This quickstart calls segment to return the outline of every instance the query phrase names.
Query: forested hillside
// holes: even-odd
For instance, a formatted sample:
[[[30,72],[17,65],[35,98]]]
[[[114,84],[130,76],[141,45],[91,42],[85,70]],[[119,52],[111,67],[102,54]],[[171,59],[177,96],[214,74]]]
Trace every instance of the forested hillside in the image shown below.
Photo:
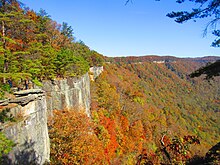
[[[0,70],[0,77],[1,93],[0,97],[3,97],[3,91],[8,89],[7,85],[23,88],[27,88],[27,82],[32,81],[38,85],[40,85],[42,80],[52,80],[56,78],[62,78],[70,76],[79,76],[86,73],[91,65],[100,65],[102,61],[102,56],[97,52],[92,50],[81,41],[77,41],[74,37],[73,32],[73,28],[64,22],[60,24],[50,18],[50,15],[43,10],[36,12],[23,5],[18,1],[4,0],[0,2]]]
[[[112,63],[105,66],[105,72],[97,80],[93,85],[92,98],[92,105],[93,119],[97,124],[97,129],[96,134],[106,146],[106,153],[112,161],[116,160],[123,164],[134,164],[141,152],[146,151],[148,159],[155,163],[171,161],[179,163],[184,162],[189,158],[196,155],[203,156],[211,146],[215,145],[219,140],[219,118],[220,98],[219,77],[214,81],[208,82],[203,80],[203,78],[191,79],[187,75],[202,65],[198,62],[180,61],[161,63],[150,62],[134,63],[125,63],[123,62],[115,64]],[[166,148],[170,156],[161,156],[165,153],[160,149],[164,147],[160,144],[165,136],[167,145],[176,147]],[[189,148],[186,147],[188,137],[194,138],[194,144]]]
[[[209,161],[214,162],[219,157],[218,148],[220,129],[220,80],[217,76],[215,80],[205,81],[203,77],[191,79],[188,75],[208,62],[218,60],[220,57],[209,57],[190,59],[181,59],[169,56],[163,57],[156,56],[105,58],[105,63],[102,55],[91,49],[82,42],[75,39],[73,33],[73,28],[66,23],[59,24],[55,21],[43,10],[36,12],[26,7],[15,0],[1,0],[0,5],[0,100],[7,98],[13,87],[17,90],[31,88],[30,82],[40,86],[43,80],[53,80],[80,76],[88,72],[90,66],[99,66],[104,65],[104,71],[91,85],[91,118],[76,110],[66,110],[54,111],[53,117],[49,122],[49,129],[51,157],[50,164],[122,164],[126,165],[143,164],[189,164],[194,161],[205,162]],[[0,145],[0,162],[2,154],[6,154],[11,150],[12,142],[8,142],[4,135],[0,133],[0,138],[6,141]],[[8,117],[3,110],[0,111],[1,123]],[[205,155],[212,146],[215,151],[212,158],[212,151]]]
[[[220,59],[220,57],[216,56],[209,56],[193,58],[180,58],[173,56],[165,56],[151,55],[148,55],[144,56],[137,56],[119,57],[108,57],[107,56],[106,61],[113,62],[123,62],[127,63],[142,62],[151,62],[162,61],[166,62],[177,61],[183,61],[181,60],[187,61],[203,63],[204,64],[210,62],[214,62]]]
[[[4,155],[10,152],[15,144],[6,138],[6,137],[2,132],[2,126],[6,123],[14,122],[11,124],[15,124],[20,121],[20,120],[11,115],[10,110],[4,107],[4,101],[8,102],[8,100],[14,99],[13,92],[20,90],[33,88],[34,85],[41,86],[43,80],[57,80],[69,77],[79,77],[88,72],[90,66],[101,66],[103,61],[103,56],[97,52],[91,49],[81,41],[74,37],[73,28],[66,23],[59,23],[51,19],[50,15],[46,11],[42,9],[38,12],[33,11],[19,1],[15,0],[1,0],[0,3],[0,98],[1,102],[0,109],[0,123],[1,127],[0,131],[0,165]],[[23,112],[20,112],[20,118],[23,119]],[[26,153],[22,149],[21,153]],[[25,160],[29,162],[34,160]],[[35,154],[33,151],[31,154]],[[33,164],[37,164],[34,161]]]
[[[56,111],[53,120],[53,129],[50,130],[51,144],[51,159],[54,164],[58,163],[93,164],[124,164],[128,165],[148,163],[151,164],[191,164],[196,163],[214,162],[219,158],[218,147],[212,147],[216,150],[209,152],[209,156],[205,156],[209,149],[219,141],[219,110],[220,106],[219,85],[219,77],[210,82],[203,80],[203,78],[190,79],[188,74],[201,66],[201,63],[181,60],[163,63],[150,62],[128,63],[124,62],[110,63],[105,64],[104,71],[92,84],[92,121],[84,115],[78,112],[70,111]]]

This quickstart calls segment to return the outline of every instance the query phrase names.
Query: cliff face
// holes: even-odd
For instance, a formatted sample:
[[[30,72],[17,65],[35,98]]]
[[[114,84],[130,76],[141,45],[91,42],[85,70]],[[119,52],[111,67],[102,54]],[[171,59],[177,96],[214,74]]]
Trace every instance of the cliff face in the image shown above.
[[[0,106],[4,108],[9,108],[12,115],[16,118],[20,118],[19,120],[9,125],[0,123],[0,127],[9,139],[11,139],[16,145],[13,149],[4,159],[3,164],[43,164],[49,160],[50,149],[47,122],[47,117],[52,115],[52,110],[59,110],[67,108],[68,109],[81,110],[87,114],[90,118],[90,78],[88,73],[78,78],[71,78],[51,81],[47,81],[43,82],[43,87],[40,89],[32,89],[23,91],[15,92],[16,98],[12,99],[7,99],[0,102]],[[91,71],[95,79],[103,71],[103,67],[93,67]]]
[[[43,82],[43,85],[42,90],[46,91],[46,95],[48,114],[49,116],[52,115],[52,110],[56,109],[57,110],[66,109],[64,108],[71,109],[81,110],[84,111],[89,117],[90,115],[90,81],[88,73],[79,78],[72,78],[57,80],[51,81],[47,81]]]
[[[90,78],[93,82],[103,71],[103,66],[99,67],[94,67],[96,66],[90,68],[90,73],[93,73],[91,74],[90,74]]]
[[[49,146],[49,140],[47,124],[47,119],[46,110],[47,112],[45,93],[40,90],[28,90],[22,91],[16,93],[17,97],[4,103],[5,108],[10,106],[10,113],[17,118],[18,118],[16,122],[10,123],[10,125],[6,123],[2,126],[3,131],[8,138],[14,141],[15,145],[16,144],[12,151],[4,158],[3,164],[43,164],[49,160],[50,147]]]

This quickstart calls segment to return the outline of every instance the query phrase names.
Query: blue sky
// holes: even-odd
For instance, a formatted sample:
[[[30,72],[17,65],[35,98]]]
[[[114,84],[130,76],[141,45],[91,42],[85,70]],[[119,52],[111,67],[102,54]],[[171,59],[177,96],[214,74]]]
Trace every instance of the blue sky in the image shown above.
[[[196,22],[191,21],[183,24],[178,24],[166,16],[166,14],[172,11],[178,11],[192,8],[194,4],[190,2],[180,5],[175,3],[175,0],[161,0],[160,2],[153,0],[133,0],[133,3],[130,3],[125,6],[125,0],[54,0],[21,0],[24,4],[38,12],[40,8],[44,9],[51,17],[51,18],[59,23],[66,22],[73,28],[76,39],[81,40],[92,49],[106,56],[122,56],[159,55],[170,55],[180,57],[198,57],[211,55],[220,56],[220,49],[209,47],[215,37],[209,34],[203,38],[203,31],[206,26],[208,20],[200,20]]]

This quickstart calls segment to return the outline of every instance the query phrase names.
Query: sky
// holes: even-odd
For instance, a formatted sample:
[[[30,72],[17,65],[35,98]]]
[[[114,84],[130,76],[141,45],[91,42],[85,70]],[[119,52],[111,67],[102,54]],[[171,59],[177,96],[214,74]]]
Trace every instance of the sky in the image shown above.
[[[211,47],[210,45],[215,38],[210,32],[203,38],[203,31],[210,19],[203,19],[196,22],[190,21],[183,24],[178,24],[172,19],[166,17],[166,14],[172,11],[177,11],[191,9],[195,4],[191,2],[180,4],[175,3],[175,0],[161,0],[160,2],[155,0],[132,0],[132,3],[125,4],[126,0],[54,0],[19,0],[24,4],[37,12],[42,8],[51,16],[51,18],[59,23],[67,22],[73,29],[76,40],[81,40],[92,49],[106,56],[112,57],[119,56],[131,56],[154,55],[159,55],[161,56],[168,55],[180,57],[192,57],[215,56],[220,56],[220,49]]]

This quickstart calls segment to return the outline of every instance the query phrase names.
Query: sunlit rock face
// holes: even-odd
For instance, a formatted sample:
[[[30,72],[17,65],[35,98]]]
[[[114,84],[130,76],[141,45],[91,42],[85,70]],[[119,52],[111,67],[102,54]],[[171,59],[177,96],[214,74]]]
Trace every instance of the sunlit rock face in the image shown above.
[[[41,90],[37,90],[31,89],[33,90],[20,91],[16,93],[16,98],[8,101],[4,106],[10,109],[10,113],[16,118],[15,122],[1,124],[1,128],[2,130],[9,139],[10,139],[16,144],[12,151],[6,156],[5,156],[3,160],[3,164],[43,164],[49,161],[50,148],[48,132],[47,121],[47,113],[46,100],[45,93]]]
[[[16,145],[10,153],[4,157],[3,164],[43,164],[49,161],[50,148],[48,132],[47,121],[48,116],[52,116],[52,110],[59,110],[66,109],[83,111],[85,113],[90,117],[91,116],[90,109],[90,104],[91,100],[90,95],[90,78],[88,73],[78,78],[70,78],[51,81],[44,81],[42,87],[35,87],[38,89],[33,89],[15,92],[15,98],[11,99],[1,100],[0,105],[3,107],[10,107],[10,113],[18,119],[17,121],[9,124],[8,123],[0,124],[0,128],[5,134],[9,139],[13,140]],[[95,78],[100,75],[103,70],[103,67],[93,67],[92,71]]]
[[[52,110],[63,110],[61,109],[79,110],[85,112],[89,117],[90,115],[90,79],[88,73],[78,78],[70,78],[51,81],[47,81],[43,82],[43,86],[42,89],[46,92],[46,96],[48,113],[49,116],[52,115]]]
[[[90,68],[90,77],[91,81],[93,81],[102,73],[104,69],[103,70],[103,66],[99,67],[94,67],[96,66]]]

